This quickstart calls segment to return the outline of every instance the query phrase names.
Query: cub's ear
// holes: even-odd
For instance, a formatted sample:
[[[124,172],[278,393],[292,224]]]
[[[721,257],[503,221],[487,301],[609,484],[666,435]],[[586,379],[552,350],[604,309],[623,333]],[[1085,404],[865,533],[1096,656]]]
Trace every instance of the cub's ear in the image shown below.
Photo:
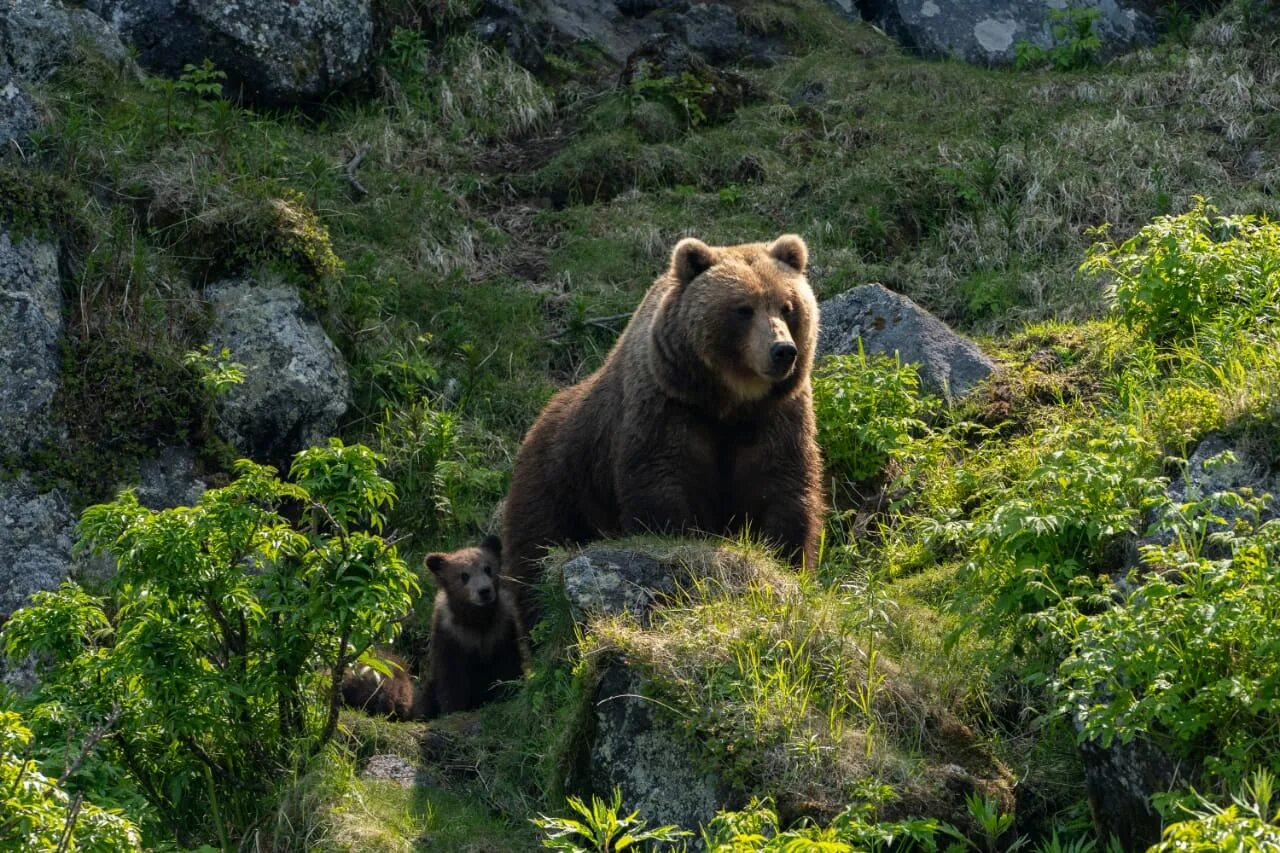
[[[446,567],[446,555],[439,553],[431,553],[426,556],[424,563],[434,576],[439,577]]]
[[[680,241],[673,250],[671,268],[680,284],[685,285],[714,265],[716,258],[714,250],[703,242],[695,238],[685,238]]]
[[[807,267],[808,253],[806,244],[800,236],[792,234],[787,234],[779,237],[770,244],[767,249],[768,254],[777,260],[792,267],[798,272],[803,273]]]
[[[501,540],[498,536],[488,535],[482,542],[480,547],[491,552],[491,553],[500,558],[502,553],[502,544]]]

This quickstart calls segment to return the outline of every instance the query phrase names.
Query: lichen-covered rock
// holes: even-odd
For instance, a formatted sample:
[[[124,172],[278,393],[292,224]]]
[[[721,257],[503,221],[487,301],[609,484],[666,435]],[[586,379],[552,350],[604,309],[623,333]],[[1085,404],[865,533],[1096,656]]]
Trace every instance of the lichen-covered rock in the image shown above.
[[[745,49],[746,39],[738,26],[737,14],[731,7],[718,3],[703,3],[692,6],[676,18],[675,29],[682,41],[691,49],[700,53],[712,62],[725,62],[738,58]]]
[[[76,39],[83,39],[93,45],[109,59],[125,65],[130,63],[127,51],[100,19],[83,9],[65,6],[55,0],[7,0],[0,4],[0,73],[7,64],[10,73],[18,79],[32,81],[42,80],[75,57]],[[7,82],[0,78],[0,86]]]
[[[409,761],[396,754],[383,753],[370,756],[359,774],[362,779],[394,782],[404,787],[411,787],[425,780],[425,775]]]
[[[182,447],[168,447],[162,449],[156,458],[143,460],[139,467],[139,483],[135,490],[139,503],[152,510],[159,510],[182,506],[194,506],[206,490],[206,484],[195,475],[195,455],[190,449]]]
[[[214,319],[210,342],[215,352],[227,348],[233,360],[244,365],[245,381],[220,398],[218,432],[238,450],[256,459],[282,463],[298,450],[321,443],[337,430],[338,422],[351,403],[352,393],[348,374],[340,353],[292,288],[276,282],[259,283],[251,279],[228,279],[210,286],[207,295],[213,307]]]
[[[20,145],[38,125],[38,118],[34,103],[4,65],[0,62],[0,152],[7,150],[14,144]]]
[[[21,457],[57,436],[59,431],[52,420],[51,406],[57,385],[59,363],[58,344],[63,329],[62,304],[56,247],[52,243],[28,237],[16,241],[0,225],[0,457]]]
[[[140,63],[151,70],[171,75],[179,74],[187,64],[200,65],[206,57],[228,76],[228,91],[262,104],[292,104],[318,100],[362,78],[369,69],[373,42],[373,20],[370,0],[141,0],[88,0],[87,7],[110,23],[123,40],[136,46]]]
[[[711,774],[689,761],[689,749],[679,741],[681,736],[672,723],[654,710],[654,704],[644,696],[644,679],[620,665],[609,667],[600,678],[593,700],[593,731],[588,749],[591,791],[604,798],[616,787],[628,809],[639,811],[653,825],[675,825],[696,831],[699,826],[709,823],[717,811],[734,806],[730,792]]]
[[[561,570],[565,595],[569,602],[571,614],[576,621],[581,622],[592,616],[607,616],[626,613],[644,622],[655,600],[674,591],[675,584],[669,569],[652,556],[635,551],[603,547],[590,548],[564,563]]]
[[[1106,747],[1095,741],[1081,743],[1079,750],[1084,768],[1086,791],[1095,828],[1100,838],[1116,837],[1122,850],[1145,850],[1160,840],[1163,819],[1151,803],[1153,794],[1178,788],[1177,763],[1142,735],[1127,743],[1114,742]]]
[[[0,623],[6,620],[13,611],[23,605],[33,593],[54,589],[70,572],[75,522],[66,499],[56,490],[41,492],[27,475],[20,475],[0,482]]]
[[[921,385],[930,392],[950,397],[960,397],[995,371],[996,366],[974,342],[957,334],[944,323],[906,297],[873,283],[857,287],[820,304],[821,324],[818,347],[819,355],[842,355],[858,353],[859,341],[867,354],[898,355],[902,362],[918,365]]]
[[[1054,38],[1051,12],[1056,9],[1093,10],[1097,13],[1092,29],[1101,42],[1100,54],[1106,58],[1138,45],[1153,43],[1156,36],[1155,20],[1139,4],[1128,0],[1085,0],[1068,4],[1065,0],[999,0],[829,0],[837,9],[850,16],[858,10],[909,49],[926,57],[958,59],[983,66],[1006,65],[1014,62],[1017,44],[1023,41],[1047,49],[1063,42]]]

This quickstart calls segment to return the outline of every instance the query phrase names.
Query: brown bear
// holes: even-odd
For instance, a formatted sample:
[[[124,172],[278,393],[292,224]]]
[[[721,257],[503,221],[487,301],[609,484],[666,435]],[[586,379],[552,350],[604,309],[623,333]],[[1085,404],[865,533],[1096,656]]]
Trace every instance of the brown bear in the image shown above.
[[[409,664],[402,658],[385,648],[375,649],[378,657],[387,663],[392,671],[391,677],[385,676],[367,665],[358,665],[344,677],[340,688],[345,706],[363,710],[372,715],[386,716],[393,720],[404,721],[419,719],[424,715],[424,709],[416,694],[414,681],[411,677]]]
[[[745,530],[770,542],[794,565],[814,567],[824,504],[810,383],[818,323],[818,306],[806,278],[807,248],[800,236],[784,235],[771,242],[717,247],[686,238],[674,248],[669,268],[651,287],[602,366],[587,379],[554,395],[521,443],[505,509],[506,573],[528,590],[547,547],[630,533],[698,531],[732,535]],[[531,596],[521,596],[526,616],[532,618]]]
[[[475,708],[504,694],[505,683],[519,680],[523,674],[523,630],[514,596],[503,584],[501,575],[502,545],[498,537],[489,536],[479,546],[446,553],[429,553],[424,563],[433,574],[439,588],[435,598],[429,645],[429,676],[425,707],[426,715],[431,717]]]

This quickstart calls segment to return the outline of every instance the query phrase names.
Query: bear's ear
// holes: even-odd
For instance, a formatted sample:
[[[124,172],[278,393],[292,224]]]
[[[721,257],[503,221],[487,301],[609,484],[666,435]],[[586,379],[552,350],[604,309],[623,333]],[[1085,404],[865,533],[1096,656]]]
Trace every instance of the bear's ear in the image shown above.
[[[678,243],[673,251],[671,267],[680,285],[685,285],[714,265],[715,261],[715,254],[712,248],[696,238],[685,238]]]
[[[432,553],[427,555],[424,561],[425,565],[435,576],[439,577],[446,567],[446,555],[439,553]]]
[[[501,558],[502,546],[501,540],[498,536],[488,535],[482,542],[480,547],[491,552],[495,556]]]
[[[806,269],[808,257],[807,247],[802,238],[794,234],[787,234],[779,237],[770,244],[767,249],[768,254],[777,260],[792,267],[798,272],[803,273]]]

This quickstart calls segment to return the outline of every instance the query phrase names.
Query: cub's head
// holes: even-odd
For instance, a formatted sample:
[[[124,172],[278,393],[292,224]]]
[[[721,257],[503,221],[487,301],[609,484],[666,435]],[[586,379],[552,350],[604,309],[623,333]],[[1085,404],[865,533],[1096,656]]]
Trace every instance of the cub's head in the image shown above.
[[[447,553],[432,553],[427,555],[424,562],[433,575],[439,588],[445,592],[450,602],[478,607],[491,607],[497,604],[500,585],[501,543],[497,537],[489,536],[477,547],[466,548]]]
[[[669,274],[678,298],[672,303],[676,328],[704,364],[739,401],[759,400],[776,391],[784,392],[807,381],[816,345],[818,308],[805,274],[809,252],[803,240],[795,235],[784,235],[771,242],[714,248],[692,237],[680,241],[674,249]]]

